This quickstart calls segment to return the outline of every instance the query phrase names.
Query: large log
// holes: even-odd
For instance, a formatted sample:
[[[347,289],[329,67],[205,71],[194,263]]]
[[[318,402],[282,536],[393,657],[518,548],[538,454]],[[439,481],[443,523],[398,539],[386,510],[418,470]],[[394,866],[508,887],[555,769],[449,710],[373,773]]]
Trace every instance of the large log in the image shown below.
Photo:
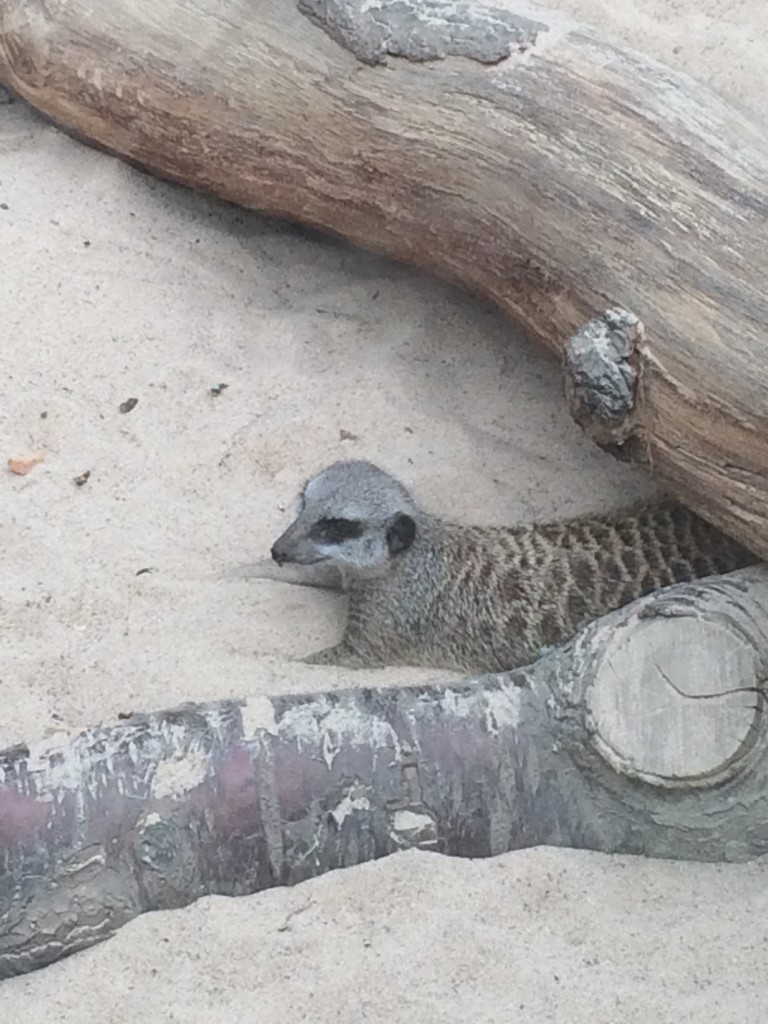
[[[301,697],[263,698],[183,706],[0,753],[0,978],[31,970],[101,940],[141,912],[185,905],[208,893],[238,895],[296,882],[412,846],[471,858],[542,844],[697,860],[745,860],[768,852],[768,735],[765,728],[763,681],[768,670],[768,568],[760,567],[665,589],[607,616],[528,668],[448,686],[384,690],[360,689]]]
[[[768,558],[768,359],[766,355],[768,255],[768,147],[762,133],[696,82],[546,11],[529,11],[522,0],[491,8],[438,0],[161,0],[0,0],[0,78],[56,122],[156,173],[251,207],[335,231],[364,246],[421,265],[493,299],[547,349],[559,355],[572,337],[600,342],[600,331],[582,331],[585,322],[616,306],[638,319],[623,353],[603,344],[600,379],[590,383],[582,350],[576,364],[579,420],[605,446],[622,448],[651,466],[660,482],[707,518]]]

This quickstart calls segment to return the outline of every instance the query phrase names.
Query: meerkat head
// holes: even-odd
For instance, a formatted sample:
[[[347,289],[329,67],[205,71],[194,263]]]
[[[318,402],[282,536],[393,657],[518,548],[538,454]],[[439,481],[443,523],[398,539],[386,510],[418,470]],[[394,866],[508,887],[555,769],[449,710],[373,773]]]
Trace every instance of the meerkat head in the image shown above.
[[[374,465],[364,461],[342,461],[333,464],[307,482],[298,498],[298,513],[295,520],[274,544],[271,550],[272,558],[278,563],[312,564],[323,561],[333,561],[342,567],[366,573],[385,571],[392,559],[408,549],[416,538],[418,510],[405,487],[394,478]]]

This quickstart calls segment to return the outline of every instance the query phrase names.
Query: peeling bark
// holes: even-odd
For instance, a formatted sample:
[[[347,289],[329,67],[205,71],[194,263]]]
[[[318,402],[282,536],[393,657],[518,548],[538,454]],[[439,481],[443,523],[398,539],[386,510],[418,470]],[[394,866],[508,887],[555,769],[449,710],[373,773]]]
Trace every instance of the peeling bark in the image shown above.
[[[319,695],[229,700],[146,714],[0,754],[0,978],[32,970],[97,942],[143,911],[183,906],[208,893],[239,895],[298,882],[412,846],[462,857],[483,857],[539,844],[709,861],[744,860],[768,853],[768,756],[763,685],[768,665],[768,569],[755,567],[720,577],[665,589],[607,616],[525,669],[447,686],[352,690]]]
[[[768,361],[765,357],[768,316],[768,145],[762,132],[693,80],[627,49],[609,45],[595,31],[519,0],[484,5],[447,0],[190,0],[3,0],[0,4],[0,79],[66,129],[155,173],[248,206],[342,234],[358,244],[422,266],[490,298],[557,356],[584,324],[611,308],[629,310],[644,326],[644,340],[635,352],[639,384],[620,441],[591,430],[600,442],[648,462],[662,486],[764,557],[768,557]]]
[[[514,14],[505,9],[451,0],[402,0],[371,3],[366,0],[298,0],[298,9],[311,18],[332,38],[363,62],[370,64],[386,63],[388,55],[418,62],[444,59],[449,56],[463,57],[486,64],[493,64],[509,57],[513,50],[523,53],[536,42],[539,32],[547,31],[547,25]]]

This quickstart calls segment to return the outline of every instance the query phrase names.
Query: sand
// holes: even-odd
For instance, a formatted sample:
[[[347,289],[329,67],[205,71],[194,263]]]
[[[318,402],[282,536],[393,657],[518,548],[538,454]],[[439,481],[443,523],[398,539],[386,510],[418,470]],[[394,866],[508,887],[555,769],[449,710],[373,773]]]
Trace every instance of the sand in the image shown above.
[[[583,441],[562,407],[558,369],[492,309],[447,285],[339,242],[159,183],[61,135],[20,102],[0,108],[1,347],[0,458],[43,450],[46,460],[25,477],[1,477],[0,747],[44,732],[113,718],[117,713],[233,694],[286,692],[392,680],[392,673],[353,674],[298,665],[290,659],[334,641],[343,607],[326,595],[244,577],[239,567],[263,557],[287,518],[300,480],[336,457],[370,457],[411,483],[424,504],[470,521],[503,522],[603,508],[653,490],[642,471],[618,464]],[[207,898],[182,911],[148,915],[123,928],[112,941],[0,988],[1,1019],[111,1024],[136,1021],[493,1022],[737,1022],[760,1019],[768,992],[763,975],[768,926],[763,865],[705,867],[541,848],[474,863],[413,853],[245,899]],[[734,1],[724,15],[717,0],[561,0],[550,5],[602,25],[606,33],[686,69],[766,124],[768,12],[761,0]],[[435,673],[399,673],[397,679],[435,678]],[[72,479],[88,469],[92,475],[81,488]],[[128,397],[139,401],[129,413],[118,409]]]

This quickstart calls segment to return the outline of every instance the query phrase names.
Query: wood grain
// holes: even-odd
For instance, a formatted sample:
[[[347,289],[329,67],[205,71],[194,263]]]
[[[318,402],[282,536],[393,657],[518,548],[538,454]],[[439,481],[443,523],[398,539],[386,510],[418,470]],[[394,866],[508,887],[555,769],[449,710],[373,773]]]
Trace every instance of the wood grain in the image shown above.
[[[556,357],[587,321],[616,306],[636,316],[643,326],[630,435],[619,438],[674,494],[764,556],[768,556],[768,358],[766,354],[768,255],[768,145],[759,130],[696,82],[639,54],[607,44],[597,32],[512,0],[493,9],[447,3],[365,4],[360,0],[303,0],[299,7],[281,0],[121,0],[96,5],[87,0],[0,0],[0,79],[65,128],[157,174],[250,207],[343,234],[356,243],[431,270],[493,300]]]

